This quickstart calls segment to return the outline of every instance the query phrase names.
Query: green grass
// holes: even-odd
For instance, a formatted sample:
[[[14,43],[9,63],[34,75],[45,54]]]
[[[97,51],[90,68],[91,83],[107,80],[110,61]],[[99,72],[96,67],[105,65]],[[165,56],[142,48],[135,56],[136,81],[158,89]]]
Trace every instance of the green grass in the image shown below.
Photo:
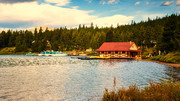
[[[172,52],[165,55],[163,54],[164,55],[160,55],[149,57],[148,53],[149,54],[148,52],[144,52],[143,57],[142,55],[142,59],[148,59],[162,62],[171,63],[180,63],[180,52]]]
[[[150,82],[150,85],[141,89],[140,89],[135,85],[129,86],[129,88],[127,89],[123,88],[119,89],[116,93],[115,91],[108,92],[108,88],[107,90],[106,88],[102,99],[104,101],[180,101],[180,82],[174,82],[171,80],[167,80],[169,81],[165,81],[158,83],[153,83],[153,81]]]
[[[0,49],[0,55],[24,55],[28,52],[15,52],[15,47],[8,47]]]
[[[149,57],[149,59],[163,62],[170,63],[180,63],[180,52],[171,52],[173,53],[169,53],[166,55],[160,55],[152,57]]]
[[[93,52],[87,52],[85,53],[89,56],[97,56],[98,55],[96,51],[91,51]]]

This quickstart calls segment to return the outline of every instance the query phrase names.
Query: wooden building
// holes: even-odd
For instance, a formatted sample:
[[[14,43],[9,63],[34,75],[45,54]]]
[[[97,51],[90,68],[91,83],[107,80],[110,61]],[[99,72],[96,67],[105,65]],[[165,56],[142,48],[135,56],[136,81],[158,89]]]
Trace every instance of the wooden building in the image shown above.
[[[100,57],[104,57],[117,58],[130,58],[137,57],[141,57],[141,53],[143,53],[139,50],[138,49],[135,43],[133,42],[104,42],[97,51],[98,52]]]

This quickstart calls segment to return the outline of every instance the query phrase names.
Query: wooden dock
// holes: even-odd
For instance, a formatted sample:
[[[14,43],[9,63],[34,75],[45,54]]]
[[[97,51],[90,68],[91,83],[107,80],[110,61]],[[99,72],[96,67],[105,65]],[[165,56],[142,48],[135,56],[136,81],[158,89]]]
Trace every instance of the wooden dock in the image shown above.
[[[85,60],[89,60],[102,59],[136,59],[132,57],[124,57],[118,58],[120,57],[116,58],[108,57],[102,57],[92,56],[90,57],[78,57],[78,59]]]

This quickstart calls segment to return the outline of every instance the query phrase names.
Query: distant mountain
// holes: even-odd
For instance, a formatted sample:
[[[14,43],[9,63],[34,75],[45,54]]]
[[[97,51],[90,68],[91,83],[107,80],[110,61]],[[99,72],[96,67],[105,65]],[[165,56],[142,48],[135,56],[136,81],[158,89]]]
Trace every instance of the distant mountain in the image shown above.
[[[38,32],[39,31],[41,27],[44,32],[46,29],[47,28],[49,28],[47,29],[51,31],[57,29],[52,27],[46,26],[38,26],[40,27],[36,27]],[[33,32],[34,32],[35,28],[30,28],[26,30]]]

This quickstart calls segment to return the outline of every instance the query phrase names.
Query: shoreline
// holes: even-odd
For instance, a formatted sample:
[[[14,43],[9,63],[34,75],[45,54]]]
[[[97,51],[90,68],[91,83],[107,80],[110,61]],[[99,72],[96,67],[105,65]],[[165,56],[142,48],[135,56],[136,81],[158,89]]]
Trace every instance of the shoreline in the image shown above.
[[[148,59],[136,59],[139,61],[144,61],[155,62],[161,64],[168,65],[174,67],[180,68],[180,64],[170,63],[162,62]],[[19,52],[19,54],[18,53],[14,54],[0,54],[0,55],[26,55],[21,53],[23,52]]]
[[[158,61],[146,59],[142,59],[138,61],[144,61],[155,62],[161,64],[168,65],[173,67],[180,68],[180,64],[171,63],[167,63]]]

